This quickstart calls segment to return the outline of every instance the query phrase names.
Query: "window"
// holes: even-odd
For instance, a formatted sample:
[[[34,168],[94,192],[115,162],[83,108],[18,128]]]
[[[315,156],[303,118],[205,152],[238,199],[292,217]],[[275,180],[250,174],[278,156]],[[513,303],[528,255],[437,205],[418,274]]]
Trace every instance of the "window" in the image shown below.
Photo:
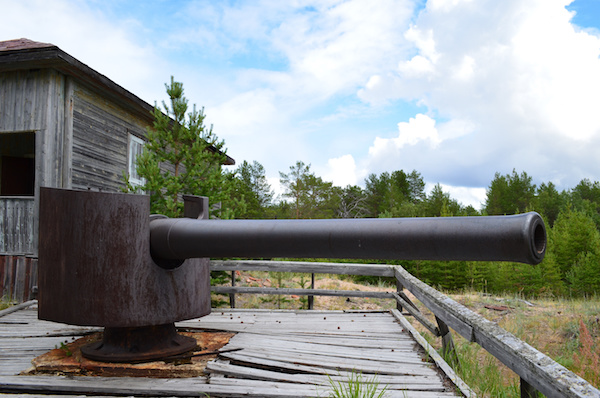
[[[0,133],[0,196],[33,196],[35,187],[35,132],[9,132],[7,133]]]
[[[144,141],[140,138],[134,135],[129,134],[129,148],[128,165],[129,179],[130,183],[134,186],[140,186],[145,184],[145,180],[137,174],[136,160],[138,156],[142,154],[143,149],[144,145]]]

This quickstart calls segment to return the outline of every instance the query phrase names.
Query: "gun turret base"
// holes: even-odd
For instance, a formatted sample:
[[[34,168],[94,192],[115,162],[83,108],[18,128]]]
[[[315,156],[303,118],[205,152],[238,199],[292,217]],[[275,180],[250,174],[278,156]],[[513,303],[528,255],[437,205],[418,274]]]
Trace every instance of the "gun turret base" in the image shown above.
[[[105,327],[102,341],[89,344],[81,348],[82,355],[89,359],[104,362],[146,362],[170,357],[194,350],[197,346],[197,341],[193,338],[178,334],[173,323],[161,325],[141,327]]]

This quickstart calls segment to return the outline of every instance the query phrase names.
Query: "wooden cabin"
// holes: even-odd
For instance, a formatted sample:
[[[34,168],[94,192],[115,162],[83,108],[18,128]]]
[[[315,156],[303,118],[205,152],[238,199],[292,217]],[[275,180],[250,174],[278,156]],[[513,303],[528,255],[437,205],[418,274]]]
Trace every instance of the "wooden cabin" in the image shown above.
[[[29,298],[29,287],[19,287],[24,283],[34,286],[38,241],[37,231],[39,187],[47,187],[118,192],[124,187],[123,172],[128,173],[132,181],[136,181],[135,158],[143,146],[147,127],[153,122],[153,106],[53,45],[24,39],[0,41],[0,289],[0,296],[16,296],[12,290],[23,289],[15,298],[20,301]],[[233,159],[227,158],[227,164],[234,164]]]

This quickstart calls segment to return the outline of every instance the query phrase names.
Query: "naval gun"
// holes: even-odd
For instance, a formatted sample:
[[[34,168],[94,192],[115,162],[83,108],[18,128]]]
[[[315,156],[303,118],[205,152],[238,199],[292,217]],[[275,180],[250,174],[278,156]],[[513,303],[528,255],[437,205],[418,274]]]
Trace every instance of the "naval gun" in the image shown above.
[[[534,212],[519,215],[433,218],[299,220],[208,220],[208,198],[184,196],[184,218],[172,219],[157,215],[150,216],[149,196],[44,188],[40,193],[39,318],[76,325],[104,327],[103,339],[82,348],[82,354],[91,359],[107,362],[149,361],[181,354],[196,348],[195,340],[177,333],[174,322],[201,317],[210,314],[210,287],[209,258],[247,257],[252,258],[344,258],[367,259],[507,261],[536,264],[542,261],[546,247],[546,231],[542,218]]]

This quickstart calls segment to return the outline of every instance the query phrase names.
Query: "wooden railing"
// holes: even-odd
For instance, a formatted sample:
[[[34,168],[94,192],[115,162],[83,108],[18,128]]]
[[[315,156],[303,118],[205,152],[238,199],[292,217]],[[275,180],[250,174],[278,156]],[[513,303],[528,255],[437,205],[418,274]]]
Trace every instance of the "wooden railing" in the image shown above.
[[[470,342],[476,343],[498,359],[519,376],[521,381],[521,398],[536,398],[538,390],[547,397],[557,398],[562,397],[600,397],[600,391],[583,379],[542,353],[490,321],[484,318],[424,283],[410,274],[400,266],[359,264],[262,261],[211,261],[211,271],[232,271],[232,286],[214,286],[211,290],[216,293],[229,294],[232,300],[230,304],[235,305],[235,294],[255,294],[360,297],[372,297],[394,299],[399,309],[403,309],[414,317],[436,336],[442,338],[442,349],[450,363],[456,362],[450,327]],[[391,277],[396,279],[396,291],[388,292],[378,292],[334,290],[307,289],[289,289],[258,287],[234,287],[235,271],[259,271],[359,275]],[[403,292],[406,288],[435,315],[437,325],[427,319]]]
[[[0,197],[0,253],[9,254],[30,254],[34,253],[34,234],[35,230],[34,225],[34,197],[6,197]]]

